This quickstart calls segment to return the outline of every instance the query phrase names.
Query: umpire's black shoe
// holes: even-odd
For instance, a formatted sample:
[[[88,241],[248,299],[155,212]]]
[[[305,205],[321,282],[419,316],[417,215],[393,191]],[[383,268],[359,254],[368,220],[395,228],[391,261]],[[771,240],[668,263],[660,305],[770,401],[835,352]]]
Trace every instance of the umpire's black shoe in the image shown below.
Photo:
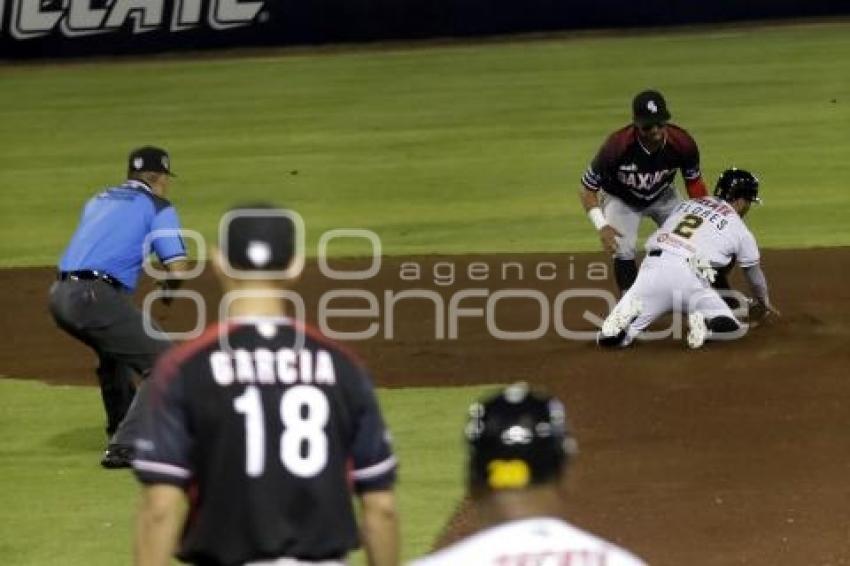
[[[107,447],[104,453],[101,464],[104,468],[111,469],[130,468],[133,455],[133,447],[125,445],[112,444]]]

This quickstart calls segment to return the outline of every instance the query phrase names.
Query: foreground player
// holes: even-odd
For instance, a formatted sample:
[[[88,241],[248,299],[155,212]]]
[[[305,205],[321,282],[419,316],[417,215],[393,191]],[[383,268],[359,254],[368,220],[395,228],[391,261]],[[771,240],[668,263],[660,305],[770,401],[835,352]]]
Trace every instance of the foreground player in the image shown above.
[[[699,349],[707,339],[733,339],[742,335],[742,326],[720,294],[711,286],[717,269],[726,267],[735,261],[742,267],[756,302],[767,312],[779,314],[769,300],[767,282],[759,265],[760,257],[755,239],[742,220],[754,202],[761,202],[758,196],[759,180],[749,171],[732,168],[723,172],[716,185],[715,196],[691,200],[681,203],[663,226],[650,236],[646,244],[647,254],[634,285],[623,297],[604,322],[597,340],[601,346],[627,346],[658,317],[670,311],[689,313],[688,346]]]
[[[565,410],[561,402],[550,396],[529,391],[525,384],[515,384],[482,402],[471,405],[466,432],[469,448],[469,493],[485,529],[425,558],[414,562],[411,566],[519,566],[535,564],[570,564],[620,566],[642,566],[644,562],[619,547],[581,530],[559,518],[566,507],[565,484],[567,465],[575,450],[575,443],[567,428]]]
[[[637,274],[635,255],[640,222],[645,217],[651,217],[658,227],[663,223],[681,200],[673,184],[677,170],[681,170],[689,197],[694,198],[706,196],[707,191],[701,175],[697,143],[686,130],[669,122],[671,117],[664,98],[658,91],[648,90],[635,95],[632,105],[633,123],[613,132],[606,140],[586,170],[581,180],[580,201],[598,233],[604,249],[613,254],[615,277],[621,292],[625,292],[633,283]]]
[[[231,304],[226,322],[198,339],[168,352],[157,365],[152,377],[148,418],[132,465],[144,487],[137,521],[135,564],[139,566],[167,565],[175,552],[181,560],[202,565],[301,564],[343,565],[347,554],[358,546],[358,531],[351,500],[351,487],[362,501],[362,537],[370,564],[381,566],[398,564],[398,532],[394,488],[396,464],[368,374],[360,363],[324,337],[287,317],[280,298],[283,280],[271,278],[295,263],[296,225],[284,210],[251,208],[231,210],[222,226],[222,250],[213,261]],[[243,271],[224,274],[228,267]]]

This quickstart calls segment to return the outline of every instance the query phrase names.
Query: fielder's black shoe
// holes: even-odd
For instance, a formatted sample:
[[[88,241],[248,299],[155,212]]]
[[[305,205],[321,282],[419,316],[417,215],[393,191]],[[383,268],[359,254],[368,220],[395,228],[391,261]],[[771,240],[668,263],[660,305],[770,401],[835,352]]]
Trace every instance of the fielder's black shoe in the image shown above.
[[[133,449],[131,446],[115,444],[111,444],[107,448],[104,453],[101,464],[104,468],[111,469],[130,468],[133,455]]]

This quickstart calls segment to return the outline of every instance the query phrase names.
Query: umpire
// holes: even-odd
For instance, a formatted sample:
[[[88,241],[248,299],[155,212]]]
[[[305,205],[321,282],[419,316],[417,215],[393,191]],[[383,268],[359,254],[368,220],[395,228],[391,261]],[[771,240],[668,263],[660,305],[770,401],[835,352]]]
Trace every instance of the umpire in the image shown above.
[[[105,189],[89,200],[84,207],[79,224],[59,263],[57,280],[50,289],[49,310],[59,327],[94,350],[99,358],[97,373],[107,420],[108,443],[101,464],[107,468],[129,468],[135,424],[131,407],[136,394],[132,372],[146,378],[159,354],[169,346],[169,342],[149,336],[144,327],[142,313],[131,303],[131,295],[136,286],[144,260],[145,242],[155,231],[166,230],[164,237],[154,233],[149,246],[171,275],[186,270],[186,246],[178,232],[180,225],[176,211],[166,197],[172,174],[168,152],[157,147],[145,146],[130,152],[127,179],[123,184]],[[164,288],[176,287],[177,280],[171,279],[160,283]]]

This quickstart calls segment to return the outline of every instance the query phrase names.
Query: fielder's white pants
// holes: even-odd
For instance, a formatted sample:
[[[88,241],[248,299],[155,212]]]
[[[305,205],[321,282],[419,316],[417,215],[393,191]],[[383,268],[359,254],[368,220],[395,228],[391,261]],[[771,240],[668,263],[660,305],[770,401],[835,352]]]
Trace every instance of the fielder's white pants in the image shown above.
[[[662,225],[682,200],[671,186],[651,205],[645,208],[636,208],[626,203],[617,197],[601,191],[601,207],[608,223],[623,235],[617,238],[618,248],[614,255],[615,258],[625,260],[635,260],[640,222],[645,217],[650,217],[658,226]]]

